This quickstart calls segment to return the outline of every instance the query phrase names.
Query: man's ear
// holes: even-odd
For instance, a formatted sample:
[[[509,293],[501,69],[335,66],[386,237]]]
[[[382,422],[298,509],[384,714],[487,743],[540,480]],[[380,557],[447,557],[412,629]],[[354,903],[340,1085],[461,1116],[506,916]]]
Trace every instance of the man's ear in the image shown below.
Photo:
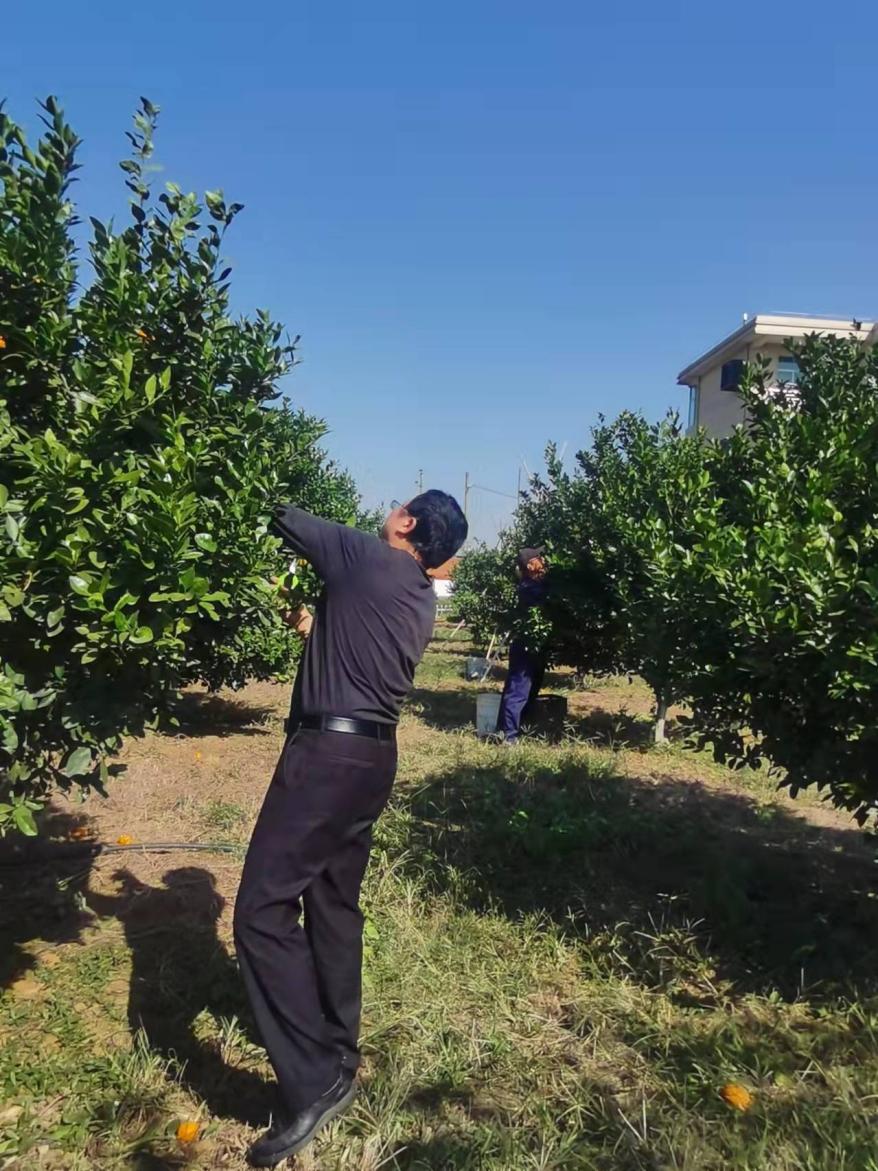
[[[397,523],[397,531],[400,536],[410,539],[417,525],[417,519],[409,514],[405,514]]]

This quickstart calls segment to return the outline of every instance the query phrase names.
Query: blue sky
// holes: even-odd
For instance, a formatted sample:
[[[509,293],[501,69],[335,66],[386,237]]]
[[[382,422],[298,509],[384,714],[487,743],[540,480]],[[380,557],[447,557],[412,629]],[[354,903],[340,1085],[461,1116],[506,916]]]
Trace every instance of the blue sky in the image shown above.
[[[576,450],[599,414],[633,407],[653,418],[687,403],[674,378],[687,361],[738,324],[744,310],[876,315],[878,156],[874,143],[878,6],[856,0],[837,9],[808,0],[750,5],[636,1],[616,6],[569,2],[340,3],[155,1],[149,5],[47,3],[5,11],[0,49],[0,88],[14,117],[33,123],[33,98],[56,92],[84,143],[78,198],[86,215],[118,215],[125,195],[118,170],[129,116],[141,93],[163,107],[157,154],[166,178],[198,191],[217,186],[247,206],[227,241],[237,309],[265,306],[301,338],[302,364],[286,386],[289,396],[331,423],[330,451],[353,470],[370,504],[412,492],[420,468],[427,483],[462,494],[464,475],[496,491],[514,493],[519,466],[538,467],[548,438]],[[513,502],[476,490],[470,499],[474,532],[490,538]]]

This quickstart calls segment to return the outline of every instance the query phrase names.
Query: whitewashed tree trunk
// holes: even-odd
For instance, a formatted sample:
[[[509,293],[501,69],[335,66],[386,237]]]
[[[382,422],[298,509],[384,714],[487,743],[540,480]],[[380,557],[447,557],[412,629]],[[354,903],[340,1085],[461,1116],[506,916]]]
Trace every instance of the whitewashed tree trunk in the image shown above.
[[[665,696],[661,693],[656,693],[656,715],[654,727],[654,743],[657,745],[667,743],[666,730],[666,725],[668,709],[669,704]]]

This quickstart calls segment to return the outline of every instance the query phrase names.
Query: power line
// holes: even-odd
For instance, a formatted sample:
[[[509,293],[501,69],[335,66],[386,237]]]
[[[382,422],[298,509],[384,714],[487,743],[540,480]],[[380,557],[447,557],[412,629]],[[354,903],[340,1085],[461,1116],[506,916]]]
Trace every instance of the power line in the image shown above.
[[[484,486],[475,484],[469,484],[470,491],[474,489],[487,492],[510,499],[516,499],[515,495]]]

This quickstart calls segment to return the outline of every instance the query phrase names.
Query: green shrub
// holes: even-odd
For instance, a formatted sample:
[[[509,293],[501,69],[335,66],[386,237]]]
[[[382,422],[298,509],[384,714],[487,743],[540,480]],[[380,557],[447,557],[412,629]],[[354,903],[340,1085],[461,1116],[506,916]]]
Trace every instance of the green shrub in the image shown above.
[[[691,607],[700,615],[701,637],[693,647],[691,676],[687,685],[696,730],[722,760],[753,765],[766,760],[782,769],[792,790],[814,784],[829,791],[833,801],[865,821],[878,812],[878,354],[853,341],[813,336],[795,350],[801,371],[798,393],[781,393],[770,387],[765,366],[750,366],[743,391],[751,421],[720,446],[722,457],[715,467],[714,506],[693,518],[699,561],[690,579]]]
[[[276,402],[279,382],[294,364],[294,346],[266,313],[237,319],[229,313],[229,270],[221,260],[221,241],[240,207],[209,191],[202,203],[172,184],[154,201],[148,183],[156,109],[144,99],[130,136],[134,154],[122,165],[131,194],[130,221],[121,231],[92,219],[90,285],[81,288],[73,235],[76,221],[70,191],[78,142],[53,98],[44,103],[46,133],[34,148],[6,114],[0,113],[0,705],[1,822],[32,832],[31,807],[51,785],[100,785],[121,738],[155,724],[184,683],[202,679],[216,686],[289,669],[295,639],[281,623],[270,579],[284,566],[266,523],[273,504],[290,499],[341,521],[353,518],[359,503],[351,479],[328,462],[319,446],[324,423]]]
[[[864,823],[878,813],[878,354],[854,341],[814,336],[794,348],[801,372],[799,388],[772,387],[764,362],[748,367],[743,390],[749,420],[724,441],[682,434],[673,419],[655,425],[629,413],[594,429],[591,446],[578,454],[572,474],[564,470],[551,447],[546,476],[533,479],[500,554],[471,554],[457,571],[461,613],[482,635],[509,622],[508,574],[515,545],[547,545],[552,586],[544,612],[554,657],[590,673],[620,670],[641,675],[656,693],[657,738],[668,702],[687,701],[692,708],[689,726],[696,740],[729,765],[772,766],[792,790],[815,784]]]
[[[688,672],[696,619],[687,603],[685,566],[694,556],[690,517],[711,492],[710,466],[711,449],[701,437],[682,436],[675,417],[652,425],[627,411],[612,423],[601,422],[592,433],[592,446],[577,453],[574,473],[565,473],[551,447],[546,478],[535,478],[516,522],[525,543],[545,544],[550,555],[553,588],[546,608],[557,656],[584,672],[600,674],[615,671],[637,673],[649,683],[656,697],[656,737],[662,739],[667,705],[679,696]]]
[[[511,627],[515,613],[516,601],[514,570],[514,557],[508,549],[492,549],[483,545],[473,548],[462,556],[455,570],[453,600],[454,612],[458,620],[465,623],[475,643],[484,648],[493,636],[505,634]]]

